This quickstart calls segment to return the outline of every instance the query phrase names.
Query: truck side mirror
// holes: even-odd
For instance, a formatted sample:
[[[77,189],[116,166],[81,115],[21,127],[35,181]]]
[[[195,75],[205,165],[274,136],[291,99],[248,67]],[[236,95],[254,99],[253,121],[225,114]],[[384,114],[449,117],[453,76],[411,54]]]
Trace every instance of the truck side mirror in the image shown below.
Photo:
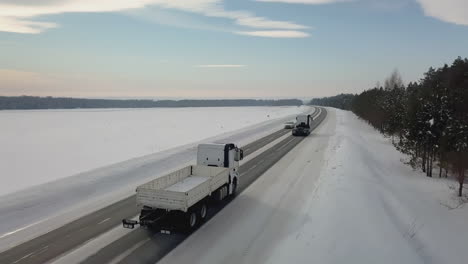
[[[234,158],[235,161],[239,161],[243,159],[243,150],[241,149],[236,149],[235,155]]]

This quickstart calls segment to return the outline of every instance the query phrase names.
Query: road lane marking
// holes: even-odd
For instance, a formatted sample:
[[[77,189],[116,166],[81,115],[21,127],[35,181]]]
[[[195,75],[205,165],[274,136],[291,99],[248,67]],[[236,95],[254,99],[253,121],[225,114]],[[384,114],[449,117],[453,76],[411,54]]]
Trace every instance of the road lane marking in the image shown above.
[[[55,258],[51,261],[46,263],[53,264],[61,264],[80,263],[84,262],[91,256],[97,254],[100,250],[118,240],[130,233],[135,231],[134,229],[130,229],[122,228],[121,224],[118,224],[108,231],[88,240],[83,244]],[[138,220],[138,215],[131,217],[131,220]],[[117,255],[120,253],[116,253]]]
[[[12,263],[13,264],[17,263],[26,258],[27,258],[35,253],[35,251],[34,251],[30,253],[17,260]]]
[[[287,144],[289,144],[293,141],[291,140],[289,141],[283,145],[279,147],[276,149],[277,151],[281,150],[287,146],[289,145]]]
[[[112,218],[107,218],[103,220],[98,223],[98,225],[108,221]]]
[[[128,249],[121,254],[117,256],[108,263],[110,264],[116,264],[120,262],[128,256],[134,251],[140,247],[152,238],[147,238],[144,240],[139,242],[132,247]]]
[[[42,248],[36,252],[29,256],[32,257],[35,255],[38,255],[46,251],[47,251],[47,250],[49,246],[46,246]]]
[[[23,230],[40,223],[46,220],[48,220],[48,218],[41,220],[25,226],[17,229],[10,232],[5,233],[0,236],[0,239],[8,236]]]

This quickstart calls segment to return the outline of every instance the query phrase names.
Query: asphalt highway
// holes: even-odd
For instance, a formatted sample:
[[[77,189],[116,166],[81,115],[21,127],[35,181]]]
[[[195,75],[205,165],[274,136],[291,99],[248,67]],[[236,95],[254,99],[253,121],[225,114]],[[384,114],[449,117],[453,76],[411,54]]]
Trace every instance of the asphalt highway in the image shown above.
[[[82,217],[61,227],[0,253],[0,263],[24,264],[29,263],[44,263],[54,259],[121,224],[122,219],[135,217],[139,212],[135,205],[135,195],[133,195],[92,213]],[[176,234],[166,235],[138,228],[121,238],[104,247],[95,254],[87,258],[83,263],[108,263],[121,253],[131,250],[128,255],[118,261],[122,263],[155,263],[187,237],[187,234]],[[240,169],[239,192],[241,192],[293,148],[302,141],[302,137],[289,136],[283,140],[242,165]],[[292,131],[288,129],[281,129],[242,147],[244,151],[244,155],[247,156],[273,141]],[[326,110],[322,108],[316,108],[312,116],[316,117],[312,125],[311,130],[315,129],[326,116]],[[210,208],[208,220],[223,208],[229,201]]]
[[[139,232],[133,232],[110,244],[102,249],[97,253],[86,259],[83,263],[89,264],[108,263],[114,260],[114,263],[143,263],[154,264],[163,257],[185,239],[189,235],[179,234],[166,235],[142,229],[138,229]],[[267,150],[241,166],[240,170],[241,176],[239,182],[239,193],[246,189],[247,187],[305,138],[303,137],[294,137],[291,135]],[[211,207],[207,221],[222,209],[229,201],[215,207]],[[311,129],[315,129],[326,116],[326,111],[324,108],[321,115],[314,123]],[[114,259],[116,256],[116,252],[124,252],[127,250],[132,250],[128,255],[116,261]]]

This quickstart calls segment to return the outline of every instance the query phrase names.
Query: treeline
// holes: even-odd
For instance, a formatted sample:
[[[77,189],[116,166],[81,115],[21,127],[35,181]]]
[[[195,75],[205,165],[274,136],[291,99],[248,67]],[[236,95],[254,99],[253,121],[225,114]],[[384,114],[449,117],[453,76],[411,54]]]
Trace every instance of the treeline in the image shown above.
[[[353,98],[351,105],[346,109],[351,110],[357,115],[368,122],[382,133],[392,137],[393,142],[397,149],[411,157],[410,164],[415,168],[420,168],[429,177],[433,177],[433,169],[436,164],[439,168],[438,175],[447,177],[447,172],[451,170],[459,182],[458,193],[461,197],[468,167],[468,59],[457,58],[451,65],[445,65],[440,68],[430,68],[419,82],[411,82],[405,86],[398,73],[394,72],[385,82],[383,86],[378,85],[374,88],[363,92]]]
[[[315,98],[310,101],[310,104],[320,106],[328,106],[347,110],[351,109],[351,106],[355,95],[351,94],[340,94],[340,95],[329,97]]]
[[[0,110],[25,109],[65,109],[88,108],[145,108],[168,107],[229,107],[252,106],[298,106],[303,104],[302,100],[294,99],[264,100],[242,99],[208,100],[135,100],[98,99],[64,98],[27,96],[11,97],[0,96]]]

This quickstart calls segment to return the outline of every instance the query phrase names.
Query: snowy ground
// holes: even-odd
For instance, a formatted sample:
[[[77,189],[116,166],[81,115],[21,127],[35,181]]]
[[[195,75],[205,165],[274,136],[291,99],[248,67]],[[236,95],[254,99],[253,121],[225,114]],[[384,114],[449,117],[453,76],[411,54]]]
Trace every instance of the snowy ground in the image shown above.
[[[447,181],[427,178],[401,162],[403,156],[394,149],[390,142],[349,112],[329,109],[328,119],[315,132],[268,171],[211,220],[166,256],[161,262],[166,263],[409,263],[468,263],[468,206],[452,210],[443,205],[453,203],[454,191],[449,190]]]
[[[37,111],[38,116],[53,114],[53,118],[46,118],[51,125],[58,121],[71,122],[59,129],[78,134],[75,130],[83,131],[80,138],[90,140],[92,144],[82,140],[78,142],[63,139],[56,141],[82,153],[105,150],[110,157],[96,157],[101,163],[127,155],[127,160],[42,184],[30,187],[24,191],[11,193],[0,198],[0,251],[60,226],[78,217],[96,210],[134,193],[135,186],[155,177],[186,165],[194,160],[196,152],[196,145],[201,142],[234,142],[242,146],[281,128],[283,123],[295,118],[297,113],[311,110],[307,107],[254,107],[250,108],[166,109],[103,111],[71,111],[71,115],[76,115],[76,124],[63,117],[68,111]],[[50,163],[30,168],[26,158],[19,162],[25,167],[21,171],[30,171],[28,180],[39,182],[52,179],[48,177],[41,177],[41,168],[47,169]],[[160,110],[165,113],[162,118],[169,115],[168,110],[174,111],[172,117],[179,120],[191,116],[184,122],[170,122],[158,129],[159,122],[147,124],[140,115],[148,119],[152,116],[157,117]],[[26,121],[42,123],[33,118],[20,117],[26,114],[21,111],[0,112],[0,119],[15,123],[11,120],[17,114],[17,130],[22,126],[27,127]],[[11,190],[22,176],[11,177],[2,170],[1,178],[3,190]],[[140,157],[130,156],[147,151],[146,147],[156,143],[166,147],[172,144],[172,148]],[[10,169],[19,168],[12,159],[4,149],[0,149],[0,155],[9,161],[0,165]],[[51,152],[55,158],[68,164],[77,157]],[[50,142],[55,140],[48,133],[59,133],[42,124],[43,130],[49,131],[38,133]],[[21,130],[15,136],[10,132],[11,141],[20,142],[23,138],[28,141],[22,133],[34,133],[34,131],[25,132]],[[46,154],[28,154],[25,144],[22,148],[26,156],[41,158]],[[1,131],[1,142],[12,149],[14,145],[3,138],[6,132]],[[139,147],[127,152],[127,140],[131,141]],[[115,144],[102,143],[97,139],[113,138]],[[82,129],[83,123],[92,128],[92,132]],[[50,150],[30,145],[46,153]],[[88,159],[79,164],[89,164],[94,161]],[[238,127],[232,125],[232,120],[237,120]],[[112,124],[110,129],[106,128],[105,122]],[[133,132],[139,132],[139,136],[133,136]],[[56,134],[57,139],[66,136]],[[64,146],[55,146],[63,150]],[[68,154],[73,151],[63,151]]]
[[[250,126],[262,122],[298,113],[301,109],[297,107],[231,107],[227,108],[170,108],[142,109],[54,110],[0,111],[0,123],[2,127],[0,131],[0,167],[1,175],[0,196],[25,188],[91,170],[99,167],[158,152]]]

